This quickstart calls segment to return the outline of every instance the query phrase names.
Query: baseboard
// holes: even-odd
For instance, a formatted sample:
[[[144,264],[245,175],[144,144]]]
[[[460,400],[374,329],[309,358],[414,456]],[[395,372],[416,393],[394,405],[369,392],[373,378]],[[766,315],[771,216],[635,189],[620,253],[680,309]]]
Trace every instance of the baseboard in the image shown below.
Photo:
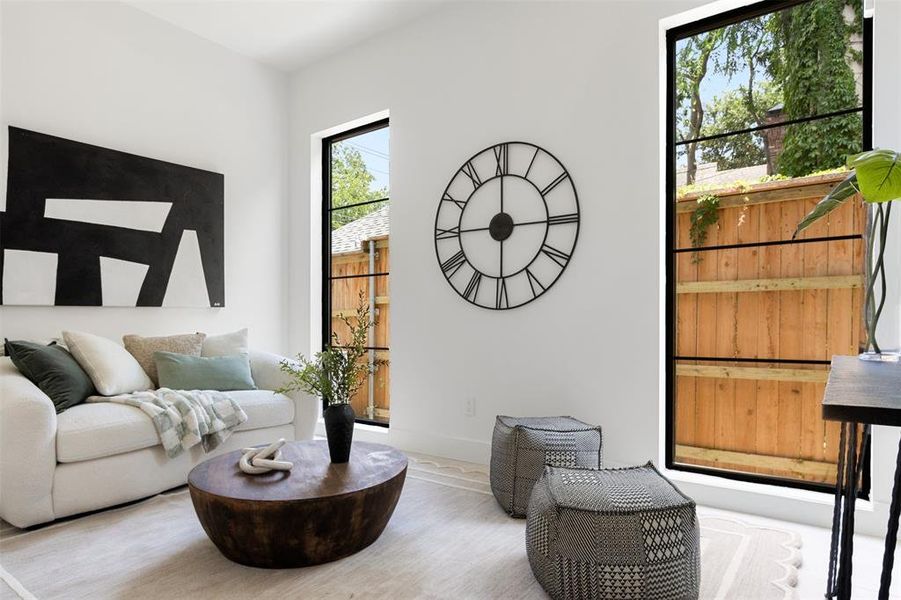
[[[491,444],[488,442],[466,438],[453,437],[434,432],[426,432],[398,429],[392,427],[389,434],[392,444],[401,449],[426,454],[485,465],[489,464],[490,458]]]

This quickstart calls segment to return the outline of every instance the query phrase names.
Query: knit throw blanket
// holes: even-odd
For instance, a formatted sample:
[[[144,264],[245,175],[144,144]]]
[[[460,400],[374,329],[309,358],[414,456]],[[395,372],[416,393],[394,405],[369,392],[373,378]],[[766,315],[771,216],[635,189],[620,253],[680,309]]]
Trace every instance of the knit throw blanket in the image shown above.
[[[173,458],[199,443],[205,452],[213,450],[227,439],[235,428],[247,420],[247,415],[234,400],[223,392],[204,390],[176,390],[162,388],[154,391],[150,390],[108,397],[94,396],[88,398],[86,402],[113,402],[137,407],[150,417],[155,427],[168,457]]]

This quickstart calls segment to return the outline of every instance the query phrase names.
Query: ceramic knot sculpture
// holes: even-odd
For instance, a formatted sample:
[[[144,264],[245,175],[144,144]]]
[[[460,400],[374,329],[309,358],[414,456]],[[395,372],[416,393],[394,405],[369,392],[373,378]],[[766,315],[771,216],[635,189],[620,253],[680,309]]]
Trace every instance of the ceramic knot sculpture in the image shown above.
[[[239,461],[239,468],[245,473],[253,475],[267,473],[273,470],[288,471],[293,468],[293,463],[289,461],[281,461],[281,447],[286,443],[285,439],[281,438],[265,447],[257,448],[246,448],[242,449],[242,455]]]

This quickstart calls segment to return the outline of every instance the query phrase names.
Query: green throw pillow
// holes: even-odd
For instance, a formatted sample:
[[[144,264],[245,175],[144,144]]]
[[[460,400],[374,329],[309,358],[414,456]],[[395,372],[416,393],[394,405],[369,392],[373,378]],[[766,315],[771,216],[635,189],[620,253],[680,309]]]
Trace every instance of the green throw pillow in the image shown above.
[[[19,371],[51,399],[58,413],[85,400],[89,396],[96,393],[95,388],[90,378],[68,351],[54,342],[47,346],[42,344],[24,341],[5,341],[5,352]]]
[[[162,351],[154,352],[160,387],[181,390],[212,390],[225,391],[257,389],[252,378],[248,354],[210,357],[192,356]]]

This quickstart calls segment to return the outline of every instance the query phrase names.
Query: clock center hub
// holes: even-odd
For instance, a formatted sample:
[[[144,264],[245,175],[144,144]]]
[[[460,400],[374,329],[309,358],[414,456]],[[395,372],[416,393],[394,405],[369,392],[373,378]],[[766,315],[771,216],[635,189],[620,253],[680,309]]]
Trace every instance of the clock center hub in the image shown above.
[[[508,214],[504,212],[499,212],[492,218],[489,224],[489,233],[495,241],[503,241],[509,238],[513,234],[514,223],[512,217]]]

